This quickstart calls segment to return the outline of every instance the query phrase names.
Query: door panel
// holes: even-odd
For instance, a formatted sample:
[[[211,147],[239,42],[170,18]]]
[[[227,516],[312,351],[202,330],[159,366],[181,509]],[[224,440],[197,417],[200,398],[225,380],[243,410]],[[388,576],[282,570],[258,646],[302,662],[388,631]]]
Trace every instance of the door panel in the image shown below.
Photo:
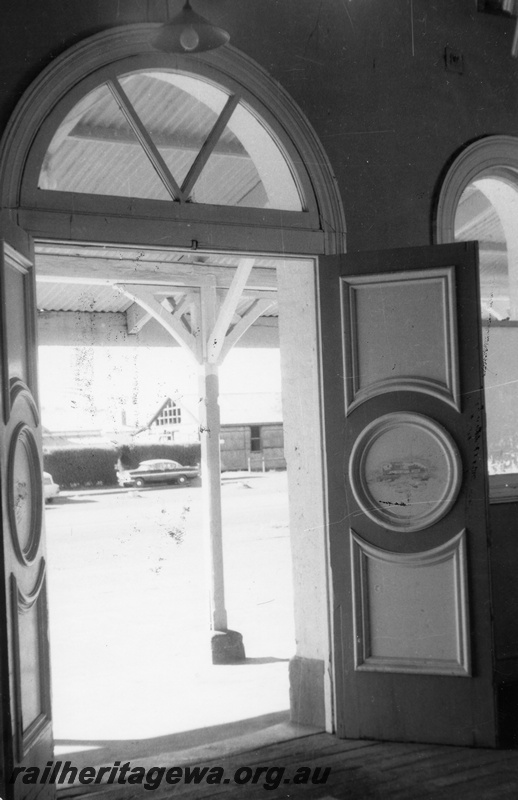
[[[3,751],[4,775],[8,778],[14,767],[43,767],[53,756],[52,744],[44,524],[44,504],[42,480],[41,431],[36,395],[36,363],[34,273],[31,243],[26,235],[5,218],[1,218],[0,304],[2,331],[1,364],[2,392],[2,409],[0,431],[2,534],[2,597],[6,615],[0,622],[0,634],[2,643]],[[52,786],[24,784],[20,774],[14,785],[8,784],[2,787],[2,798],[51,798],[55,792]]]
[[[338,734],[344,737],[494,746],[497,742],[492,678],[492,634],[488,555],[487,498],[479,320],[477,253],[474,243],[455,245],[321,258],[319,279],[330,556],[333,581]]]
[[[349,366],[347,374],[347,399],[349,407],[378,394],[402,389],[425,392],[458,404],[458,378],[456,344],[456,324],[455,293],[451,267],[422,273],[414,270],[411,275],[401,274],[351,277],[342,283],[345,330],[344,347],[346,362]]]
[[[450,542],[423,553],[398,554],[371,547],[353,533],[351,537],[352,552],[355,670],[372,671],[466,676],[471,673],[466,571],[466,531],[462,531]]]

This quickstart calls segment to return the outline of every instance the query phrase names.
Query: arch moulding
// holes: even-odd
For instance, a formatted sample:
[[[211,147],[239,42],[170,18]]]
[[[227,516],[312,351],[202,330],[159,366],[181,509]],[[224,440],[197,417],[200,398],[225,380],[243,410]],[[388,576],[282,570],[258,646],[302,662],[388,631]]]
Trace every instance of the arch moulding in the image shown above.
[[[326,154],[311,125],[288,93],[257,64],[243,53],[229,46],[214,51],[188,56],[159,54],[150,43],[160,24],[150,23],[114,28],[97,34],[77,44],[56,58],[40,74],[25,92],[12,115],[0,143],[0,207],[14,214],[21,208],[22,189],[26,174],[26,165],[29,152],[41,126],[54,108],[83,79],[100,69],[123,59],[138,55],[152,56],[156,65],[171,68],[196,68],[196,64],[214,70],[214,75],[238,83],[267,109],[276,123],[277,133],[294,147],[309,178],[315,197],[324,244],[321,253],[345,252],[345,222],[342,204],[336,180]]]
[[[510,177],[510,172],[516,173],[514,180],[518,177],[518,138],[502,135],[488,136],[476,141],[464,149],[457,157],[448,170],[442,183],[437,203],[435,233],[436,243],[440,244],[453,242],[455,238],[455,216],[462,193],[471,182],[486,175],[505,179]]]

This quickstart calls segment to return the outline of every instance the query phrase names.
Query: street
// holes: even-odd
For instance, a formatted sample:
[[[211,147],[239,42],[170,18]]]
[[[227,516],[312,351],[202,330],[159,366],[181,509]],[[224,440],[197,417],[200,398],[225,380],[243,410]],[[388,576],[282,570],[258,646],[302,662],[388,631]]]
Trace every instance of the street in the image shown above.
[[[210,660],[208,611],[202,533],[201,489],[195,485],[61,495],[46,511],[54,729],[57,742],[144,739],[164,736],[279,712],[289,708],[287,667],[294,650],[286,472],[222,477],[226,597],[229,628],[242,632],[248,661],[241,665],[213,666]]]

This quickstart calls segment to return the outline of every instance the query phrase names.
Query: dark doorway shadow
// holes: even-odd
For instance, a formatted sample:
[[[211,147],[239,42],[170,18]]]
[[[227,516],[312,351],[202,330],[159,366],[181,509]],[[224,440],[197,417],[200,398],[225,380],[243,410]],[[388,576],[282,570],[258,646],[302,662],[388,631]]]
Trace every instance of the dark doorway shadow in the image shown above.
[[[95,740],[55,739],[55,746],[58,750],[55,760],[69,760],[74,767],[80,768],[112,763],[116,760],[121,761],[135,760],[166,753],[181,760],[182,751],[187,751],[194,748],[210,746],[226,740],[262,732],[277,725],[290,723],[290,711],[286,710],[234,722],[167,735],[139,740]]]

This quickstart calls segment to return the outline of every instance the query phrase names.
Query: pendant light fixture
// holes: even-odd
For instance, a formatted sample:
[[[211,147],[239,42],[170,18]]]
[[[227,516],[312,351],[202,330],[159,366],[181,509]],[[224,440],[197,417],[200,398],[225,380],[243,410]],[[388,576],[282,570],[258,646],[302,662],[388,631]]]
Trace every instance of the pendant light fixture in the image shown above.
[[[213,24],[208,20],[196,13],[190,6],[190,0],[186,0],[185,4],[181,12],[168,22],[163,25],[153,43],[154,47],[161,51],[171,53],[192,53],[205,51],[217,48],[227,43],[231,37],[227,31]]]

